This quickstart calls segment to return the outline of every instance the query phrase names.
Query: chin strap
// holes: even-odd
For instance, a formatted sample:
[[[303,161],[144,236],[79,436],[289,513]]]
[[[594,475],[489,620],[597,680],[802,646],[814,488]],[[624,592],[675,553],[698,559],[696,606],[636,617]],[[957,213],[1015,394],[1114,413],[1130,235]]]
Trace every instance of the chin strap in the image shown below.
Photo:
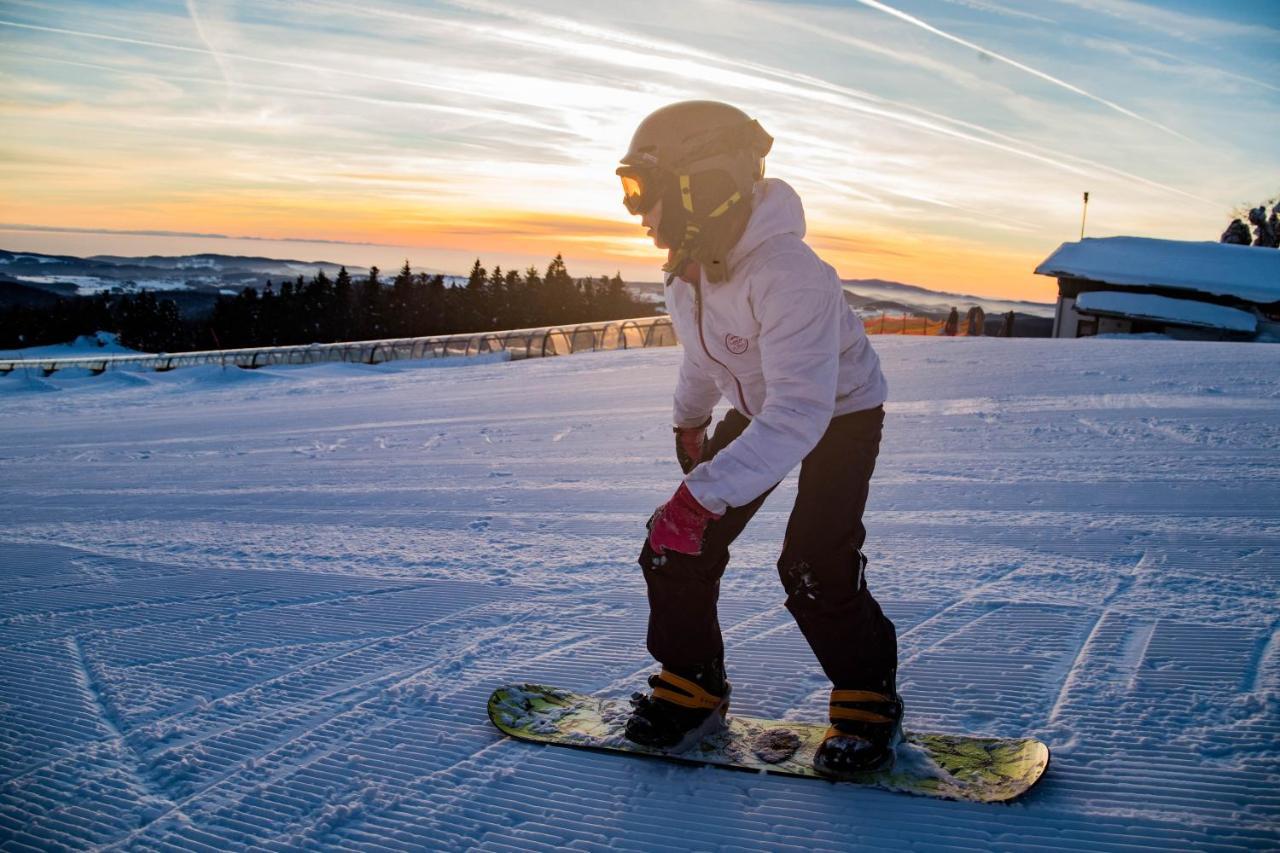
[[[694,212],[690,175],[681,173],[678,177],[681,199],[686,221],[685,230],[679,245],[673,250],[662,270],[679,275],[683,272],[687,263],[692,260],[702,263],[703,259],[697,257],[699,237],[702,231]],[[736,191],[705,217],[704,224],[708,224],[722,216],[743,200],[742,192]]]

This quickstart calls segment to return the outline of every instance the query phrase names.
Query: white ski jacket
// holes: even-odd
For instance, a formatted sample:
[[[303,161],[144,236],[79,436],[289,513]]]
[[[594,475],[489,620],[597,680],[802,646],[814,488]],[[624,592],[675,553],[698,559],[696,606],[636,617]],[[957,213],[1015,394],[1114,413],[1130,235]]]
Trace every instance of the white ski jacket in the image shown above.
[[[838,275],[803,240],[806,228],[801,199],[785,181],[769,178],[755,184],[752,213],[742,237],[727,256],[731,276],[723,282],[694,284],[674,276],[669,282],[665,300],[684,352],[674,397],[674,425],[695,426],[706,421],[722,395],[752,421],[746,430],[711,460],[696,467],[685,479],[689,491],[705,508],[716,513],[747,504],[783,479],[818,443],[833,416],[874,408],[887,399],[887,384],[861,322],[846,303]]]

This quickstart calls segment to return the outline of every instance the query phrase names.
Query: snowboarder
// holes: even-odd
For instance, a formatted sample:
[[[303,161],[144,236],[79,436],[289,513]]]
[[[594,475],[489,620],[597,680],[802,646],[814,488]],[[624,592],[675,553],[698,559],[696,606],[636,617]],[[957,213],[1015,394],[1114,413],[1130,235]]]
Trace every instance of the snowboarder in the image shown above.
[[[650,605],[647,647],[663,669],[649,679],[650,694],[636,693],[625,733],[631,741],[673,752],[683,751],[722,723],[731,696],[717,614],[718,585],[729,559],[729,547],[778,483],[799,463],[798,491],[777,564],[788,607],[832,684],[828,729],[814,761],[820,771],[837,776],[886,765],[901,734],[902,703],[896,688],[896,630],[866,586],[862,516],[881,437],[887,385],[861,322],[848,306],[837,274],[804,243],[805,221],[800,198],[787,182],[764,178],[764,160],[774,141],[757,122],[730,104],[690,100],[661,108],[641,121],[619,168],[627,210],[641,217],[657,247],[667,249],[666,301],[684,352],[674,395],[675,454],[686,476],[670,499],[654,512],[640,557]],[[713,407],[724,396],[733,406],[707,438]]]

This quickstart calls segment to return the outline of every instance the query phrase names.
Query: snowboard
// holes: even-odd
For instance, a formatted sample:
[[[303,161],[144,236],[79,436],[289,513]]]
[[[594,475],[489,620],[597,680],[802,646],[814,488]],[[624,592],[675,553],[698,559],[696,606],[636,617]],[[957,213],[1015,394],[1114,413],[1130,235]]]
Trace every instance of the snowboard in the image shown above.
[[[622,733],[631,709],[629,701],[592,696],[538,684],[512,684],[495,690],[487,703],[490,720],[504,733],[521,740],[645,756],[694,764],[868,786],[940,798],[984,803],[1010,801],[1022,795],[1039,780],[1049,764],[1049,748],[1035,738],[1000,738],[906,732],[890,768],[835,781],[812,768],[813,755],[827,729],[827,724],[757,719],[730,714],[725,728],[710,735],[682,754],[671,754],[629,742]]]

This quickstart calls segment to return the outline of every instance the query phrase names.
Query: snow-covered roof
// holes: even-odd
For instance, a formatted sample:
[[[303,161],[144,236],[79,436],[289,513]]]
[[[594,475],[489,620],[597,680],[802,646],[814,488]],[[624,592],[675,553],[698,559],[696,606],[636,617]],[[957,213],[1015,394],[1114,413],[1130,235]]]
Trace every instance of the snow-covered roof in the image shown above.
[[[1034,271],[1043,275],[1084,278],[1119,285],[1154,286],[1192,290],[1262,303],[1280,301],[1280,250],[1209,242],[1180,241],[1133,237],[1087,238],[1078,242],[1064,243]]]
[[[1096,291],[1079,294],[1074,307],[1078,312],[1157,320],[1176,325],[1218,329],[1253,334],[1257,333],[1257,320],[1255,316],[1242,310],[1193,300],[1175,299],[1156,295],[1113,291]]]

